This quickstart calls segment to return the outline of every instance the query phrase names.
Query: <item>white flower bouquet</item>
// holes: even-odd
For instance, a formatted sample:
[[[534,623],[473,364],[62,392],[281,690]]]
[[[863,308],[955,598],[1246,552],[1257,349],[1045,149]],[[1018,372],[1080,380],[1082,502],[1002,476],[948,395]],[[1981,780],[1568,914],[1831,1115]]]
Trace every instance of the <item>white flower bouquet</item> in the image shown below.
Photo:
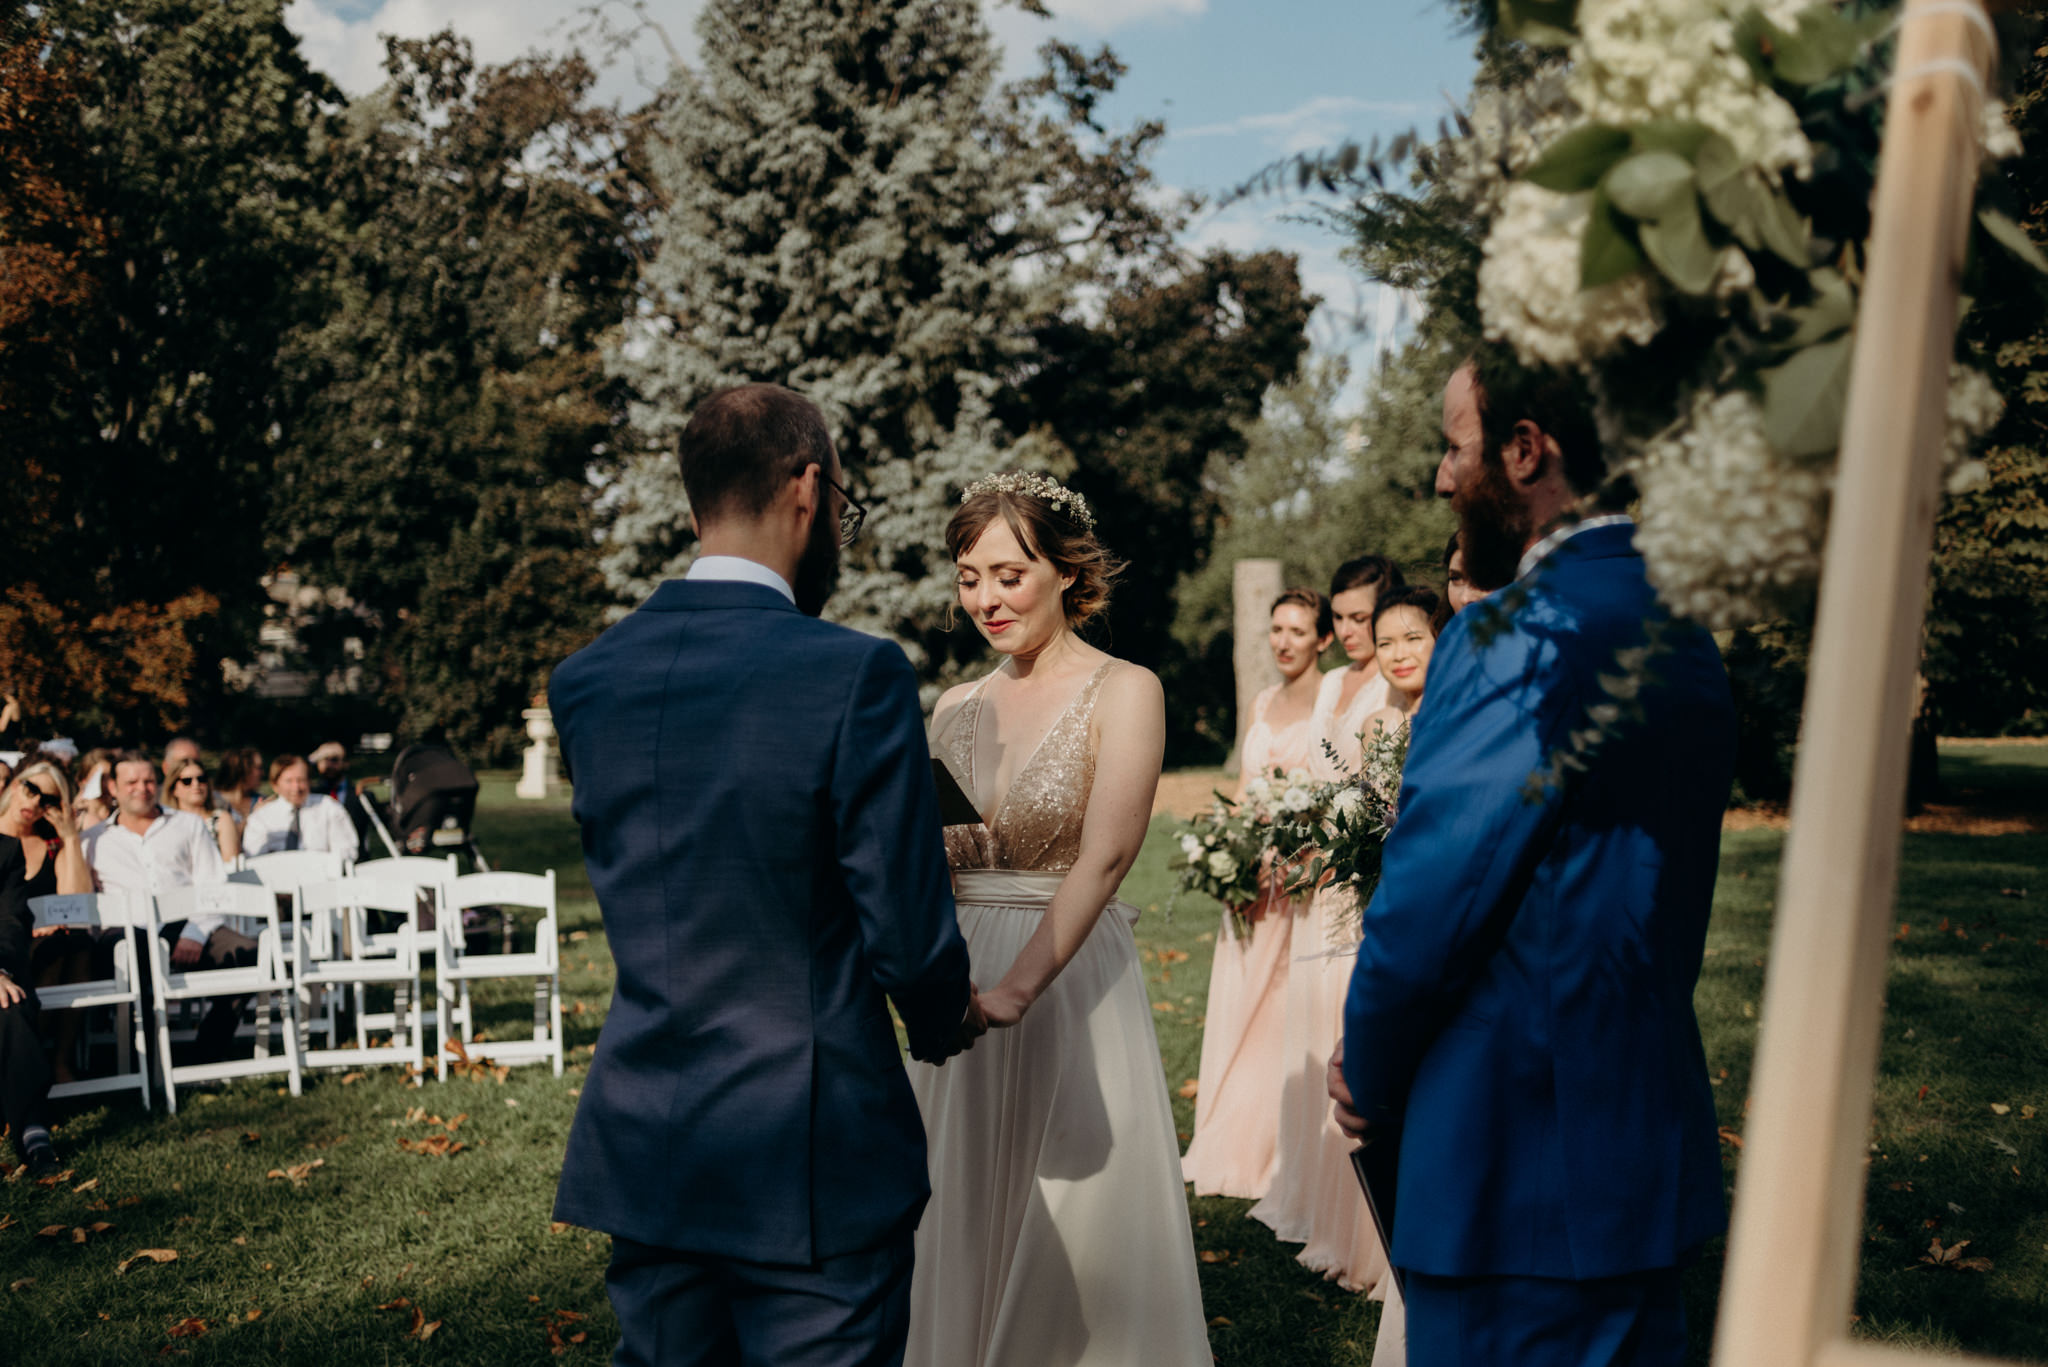
[[[1307,806],[1274,823],[1269,837],[1277,867],[1291,870],[1284,892],[1291,897],[1329,888],[1352,893],[1349,913],[1332,921],[1333,927],[1348,930],[1379,881],[1384,842],[1396,819],[1401,779],[1409,744],[1407,727],[1379,730],[1368,740],[1362,738],[1362,765],[1356,778],[1316,787]]]
[[[1269,895],[1261,877],[1267,867],[1272,834],[1279,823],[1310,808],[1316,792],[1305,771],[1276,771],[1247,780],[1243,802],[1235,802],[1218,793],[1212,806],[1185,825],[1179,835],[1181,860],[1176,869],[1176,892],[1199,892],[1223,903],[1229,911],[1232,930],[1240,938],[1246,937]]]

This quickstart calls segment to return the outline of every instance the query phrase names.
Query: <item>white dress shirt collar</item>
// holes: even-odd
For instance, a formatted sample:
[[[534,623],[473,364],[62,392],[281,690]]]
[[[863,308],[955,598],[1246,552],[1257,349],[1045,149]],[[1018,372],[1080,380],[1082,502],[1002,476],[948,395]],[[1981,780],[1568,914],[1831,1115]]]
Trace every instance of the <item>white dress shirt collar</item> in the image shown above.
[[[1518,563],[1516,579],[1523,579],[1544,559],[1569,540],[1584,532],[1604,527],[1627,524],[1632,526],[1632,520],[1627,514],[1608,514],[1588,518],[1557,528],[1528,549]]]
[[[743,557],[723,555],[704,555],[697,558],[684,577],[693,581],[747,582],[773,589],[794,604],[793,588],[778,573],[763,564]]]

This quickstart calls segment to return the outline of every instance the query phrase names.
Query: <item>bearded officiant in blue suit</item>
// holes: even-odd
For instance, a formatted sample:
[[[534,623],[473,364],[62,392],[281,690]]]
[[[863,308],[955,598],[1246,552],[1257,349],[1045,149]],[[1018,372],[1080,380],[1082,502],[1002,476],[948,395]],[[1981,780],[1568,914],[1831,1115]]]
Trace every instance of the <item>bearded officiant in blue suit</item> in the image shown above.
[[[1715,1113],[1693,1002],[1717,871],[1721,816],[1732,785],[1735,722],[1727,679],[1712,638],[1659,608],[1626,516],[1584,514],[1583,500],[1603,482],[1599,440],[1577,381],[1526,372],[1490,350],[1460,369],[1446,388],[1439,488],[1458,513],[1467,574],[1500,592],[1454,616],[1434,649],[1378,888],[1366,908],[1331,1087],[1340,1125],[1370,1143],[1399,1144],[1391,1260],[1404,1275],[1410,1367],[1680,1367],[1686,1352],[1680,1273],[1726,1220]]]
[[[776,1363],[818,1367],[895,1367],[905,1353],[914,1230],[929,1196],[925,1136],[887,1007],[893,1000],[915,1058],[940,1062],[985,1030],[955,914],[915,675],[896,644],[817,620],[862,513],[841,487],[840,466],[818,409],[786,388],[751,384],[711,395],[679,437],[680,466],[701,542],[692,568],[555,670],[549,689],[591,881],[616,963],[617,986],[577,1109],[559,1184],[554,1218],[612,1234],[607,1286],[622,1332],[613,1362],[631,1367]]]

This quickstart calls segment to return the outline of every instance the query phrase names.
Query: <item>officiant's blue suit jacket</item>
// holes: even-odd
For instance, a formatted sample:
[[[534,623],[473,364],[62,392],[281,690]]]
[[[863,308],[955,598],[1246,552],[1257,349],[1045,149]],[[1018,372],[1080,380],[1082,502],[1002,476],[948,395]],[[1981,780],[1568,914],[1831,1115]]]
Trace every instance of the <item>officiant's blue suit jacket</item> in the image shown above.
[[[1401,1129],[1393,1262],[1420,1273],[1588,1279],[1674,1265],[1725,1224],[1714,1105],[1693,1005],[1717,868],[1720,821],[1732,780],[1734,716],[1726,675],[1710,636],[1662,617],[1626,524],[1589,529],[1566,541],[1521,580],[1525,601],[1504,594],[1458,613],[1437,642],[1412,740],[1380,885],[1367,907],[1346,1009],[1344,1074],[1367,1120]],[[1623,674],[1615,654],[1642,645],[1646,620],[1666,621],[1670,652],[1656,656],[1636,714],[1561,783],[1530,783],[1614,699],[1600,682]]]
[[[968,952],[957,928],[914,673],[897,645],[802,615],[775,590],[749,583],[673,581],[555,671],[549,688],[590,877],[616,964],[616,988],[574,1120],[557,1195],[556,1218],[660,1247],[762,1263],[802,1264],[874,1247],[913,1228],[929,1195],[924,1134],[884,998],[893,998],[917,1054],[938,1051],[957,1030],[969,1003]]]

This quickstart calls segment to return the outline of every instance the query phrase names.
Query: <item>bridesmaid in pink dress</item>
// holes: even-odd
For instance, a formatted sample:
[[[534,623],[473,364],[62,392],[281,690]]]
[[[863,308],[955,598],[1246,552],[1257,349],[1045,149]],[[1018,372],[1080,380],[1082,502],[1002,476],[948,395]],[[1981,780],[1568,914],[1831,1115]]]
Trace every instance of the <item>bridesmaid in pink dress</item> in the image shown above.
[[[1282,1087],[1284,1000],[1294,926],[1307,907],[1304,901],[1285,899],[1273,886],[1251,910],[1250,937],[1240,938],[1227,908],[1218,931],[1205,1018],[1193,1139],[1182,1161],[1182,1174],[1198,1194],[1256,1199],[1264,1196],[1275,1171]],[[1269,643],[1283,680],[1258,694],[1241,750],[1240,799],[1250,780],[1306,768],[1320,678],[1314,667],[1333,636],[1330,603],[1313,589],[1293,588],[1280,595],[1271,609]]]
[[[1351,974],[1350,934],[1338,928],[1351,910],[1348,893],[1325,891],[1314,895],[1306,915],[1296,921],[1285,1005],[1283,1079],[1276,1174],[1266,1197],[1250,1211],[1282,1240],[1306,1244],[1298,1260],[1346,1288],[1384,1300],[1393,1290],[1387,1262],[1348,1159],[1352,1144],[1335,1125],[1326,1089],[1326,1065],[1341,1036],[1343,1002]],[[1360,736],[1368,719],[1388,705],[1390,691],[1373,652],[1372,617],[1379,595],[1402,587],[1400,571],[1382,556],[1365,556],[1342,565],[1331,583],[1337,635],[1350,663],[1324,676],[1315,710],[1308,766],[1315,781],[1332,781],[1355,773],[1362,754]],[[1399,1362],[1398,1348],[1379,1363]]]

